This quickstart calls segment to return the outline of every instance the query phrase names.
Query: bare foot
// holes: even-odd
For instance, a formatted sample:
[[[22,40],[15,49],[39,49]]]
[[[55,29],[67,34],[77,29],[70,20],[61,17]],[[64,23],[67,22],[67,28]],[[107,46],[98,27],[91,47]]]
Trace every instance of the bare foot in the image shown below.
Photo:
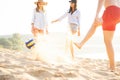
[[[111,67],[110,72],[115,72],[115,69],[112,69]]]
[[[75,46],[80,49],[81,47],[80,43],[74,43]]]
[[[110,72],[114,72],[116,71],[111,69]]]

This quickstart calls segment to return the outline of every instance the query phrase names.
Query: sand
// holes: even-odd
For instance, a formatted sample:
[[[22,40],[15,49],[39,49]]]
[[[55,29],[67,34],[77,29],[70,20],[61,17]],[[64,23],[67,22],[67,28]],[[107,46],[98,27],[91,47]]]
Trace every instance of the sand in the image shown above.
[[[21,52],[5,49],[0,49],[0,80],[120,80],[120,62],[118,61],[116,61],[116,71],[114,72],[110,72],[108,66],[108,61],[104,59],[97,59],[85,58],[81,58],[75,57],[75,59],[70,63],[64,62],[65,60],[64,61],[63,59],[63,64],[53,64],[40,61],[41,60],[34,60],[30,59],[31,55],[31,53]],[[59,61],[57,62],[59,63]]]
[[[120,40],[119,39],[114,41],[115,51],[116,55],[115,53],[116,60],[117,58],[119,59],[115,61],[116,67],[115,66],[116,70],[115,72],[110,72],[108,64],[109,64],[105,49],[104,44],[102,41],[101,37],[96,38],[96,36],[94,40],[93,37],[83,48],[79,50],[75,47],[74,46],[75,52],[75,56],[74,60],[72,60],[70,55],[67,51],[65,54],[65,35],[61,33],[57,34],[53,33],[48,35],[45,41],[41,42],[36,45],[37,47],[30,50],[26,48],[22,51],[9,50],[7,49],[0,48],[0,80],[120,80],[120,59],[119,54],[120,50],[118,46],[120,46],[118,44]]]

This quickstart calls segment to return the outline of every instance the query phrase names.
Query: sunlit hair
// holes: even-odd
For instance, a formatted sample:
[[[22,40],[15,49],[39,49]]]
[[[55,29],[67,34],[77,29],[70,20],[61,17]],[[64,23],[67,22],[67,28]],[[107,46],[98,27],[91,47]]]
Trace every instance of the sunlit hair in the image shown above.
[[[77,10],[77,3],[75,3],[74,7],[74,11],[73,10],[72,12],[72,8],[71,5],[68,13],[72,13],[71,14],[75,11]]]
[[[39,12],[39,6],[37,2],[37,4],[36,11]],[[43,5],[42,7],[42,11],[45,12]]]

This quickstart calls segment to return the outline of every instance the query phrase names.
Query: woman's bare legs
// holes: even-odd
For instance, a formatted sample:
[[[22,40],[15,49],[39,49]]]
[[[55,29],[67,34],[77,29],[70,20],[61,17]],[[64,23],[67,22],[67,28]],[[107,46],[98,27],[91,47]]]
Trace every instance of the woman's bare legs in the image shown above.
[[[90,39],[95,32],[97,27],[98,27],[98,24],[93,23],[92,27],[90,29],[83,40],[82,39],[81,43],[74,43],[79,49]]]
[[[70,40],[70,51],[72,58],[73,60],[74,58],[74,53],[73,42],[74,41]]]
[[[69,52],[68,51],[68,49],[69,43],[68,36],[67,34],[65,45],[65,53]]]
[[[109,59],[110,64],[110,68],[113,72],[115,70],[115,66],[114,57],[114,51],[112,43],[112,40],[114,35],[114,31],[103,31],[104,38],[104,42],[106,47],[107,54]]]
[[[73,34],[69,33],[67,35],[65,47],[65,52],[71,53],[70,54],[73,60],[74,58],[74,53],[73,44],[72,35]]]

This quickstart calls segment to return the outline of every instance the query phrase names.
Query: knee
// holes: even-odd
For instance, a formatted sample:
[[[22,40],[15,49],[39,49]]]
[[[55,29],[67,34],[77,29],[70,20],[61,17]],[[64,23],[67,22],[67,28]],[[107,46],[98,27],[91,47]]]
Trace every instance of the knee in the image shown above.
[[[104,39],[104,41],[105,45],[109,45],[108,46],[112,45],[112,41],[108,39]]]

